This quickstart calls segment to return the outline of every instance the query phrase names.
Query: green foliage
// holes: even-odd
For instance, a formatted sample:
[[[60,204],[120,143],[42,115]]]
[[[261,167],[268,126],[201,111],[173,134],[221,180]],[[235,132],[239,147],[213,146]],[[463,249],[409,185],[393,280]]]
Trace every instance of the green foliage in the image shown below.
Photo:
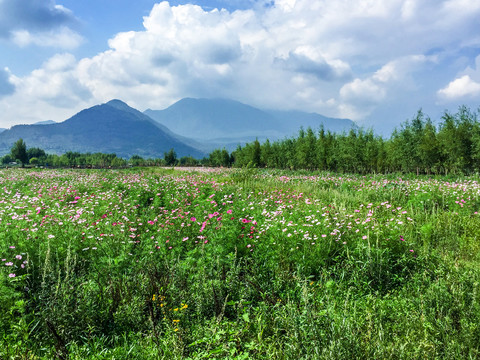
[[[209,166],[222,167],[228,167],[231,165],[230,156],[227,150],[225,148],[221,150],[217,149],[210,153],[208,158],[208,162],[207,162]]]
[[[11,158],[21,162],[23,167],[24,163],[28,163],[28,157],[26,149],[26,145],[23,139],[19,139],[19,140],[15,142],[11,149]]]
[[[177,157],[176,153],[173,148],[166,152],[165,151],[164,156],[165,164],[168,166],[173,166],[175,165],[177,161]]]
[[[2,164],[7,165],[11,162],[14,161],[11,156],[10,154],[7,154],[1,158],[1,162]]]

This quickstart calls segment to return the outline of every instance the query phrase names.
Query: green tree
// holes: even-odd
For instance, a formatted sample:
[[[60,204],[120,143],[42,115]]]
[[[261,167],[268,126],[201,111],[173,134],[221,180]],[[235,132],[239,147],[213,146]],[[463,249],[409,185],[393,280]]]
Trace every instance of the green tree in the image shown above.
[[[11,156],[10,154],[5,154],[7,155],[4,155],[1,159],[2,164],[7,165],[11,162],[14,161]]]
[[[166,165],[169,166],[173,166],[175,165],[177,161],[177,157],[176,153],[172,147],[169,151],[164,153],[164,157]]]
[[[22,164],[22,168],[27,162],[28,164],[28,157],[25,142],[20,138],[21,139],[17,140],[11,149],[11,154],[12,158],[21,162]]]
[[[34,157],[39,159],[41,158],[45,158],[46,156],[46,154],[44,150],[37,147],[32,147],[27,150],[28,159],[34,158]]]
[[[260,167],[263,165],[261,159],[261,147],[259,142],[258,139],[255,139],[253,146],[252,161],[255,167]]]
[[[129,162],[132,166],[140,166],[144,165],[145,160],[141,156],[137,155],[134,155],[130,157]]]
[[[184,156],[180,158],[179,162],[181,166],[197,166],[198,164],[198,160],[197,160],[191,156]]]
[[[210,166],[217,166],[228,167],[230,164],[230,155],[227,150],[224,148],[221,150],[216,148],[213,152],[209,154],[208,162]]]
[[[442,161],[441,153],[439,143],[437,138],[437,134],[436,129],[430,119],[427,119],[423,132],[423,137],[421,138],[419,146],[421,162],[425,168],[428,175],[431,172],[438,173],[440,165]]]

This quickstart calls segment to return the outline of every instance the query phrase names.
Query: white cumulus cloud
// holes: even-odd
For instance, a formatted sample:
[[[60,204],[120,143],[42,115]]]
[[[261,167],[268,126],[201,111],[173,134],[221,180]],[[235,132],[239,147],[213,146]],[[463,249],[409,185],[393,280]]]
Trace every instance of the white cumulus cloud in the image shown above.
[[[480,82],[477,82],[471,79],[469,75],[465,75],[450,82],[445,88],[439,90],[438,93],[439,96],[448,100],[455,100],[460,98],[471,97],[476,97],[480,96]]]

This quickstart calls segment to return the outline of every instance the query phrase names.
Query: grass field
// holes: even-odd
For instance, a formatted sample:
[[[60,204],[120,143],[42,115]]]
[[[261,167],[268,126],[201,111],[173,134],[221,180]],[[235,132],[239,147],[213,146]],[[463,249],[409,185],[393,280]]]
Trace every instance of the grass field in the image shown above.
[[[271,359],[480,359],[480,182],[478,178],[452,178],[357,176],[321,173],[244,170],[213,170],[193,172],[149,168],[114,171],[1,170],[0,180],[0,359]]]

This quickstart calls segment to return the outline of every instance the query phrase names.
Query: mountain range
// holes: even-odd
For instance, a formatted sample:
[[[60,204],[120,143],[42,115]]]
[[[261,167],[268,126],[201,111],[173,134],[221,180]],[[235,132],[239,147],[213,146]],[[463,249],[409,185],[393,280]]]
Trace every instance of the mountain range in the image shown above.
[[[163,110],[147,110],[143,113],[131,107],[119,100],[115,100],[83,110],[65,121],[57,123],[50,121],[41,122],[31,125],[16,125],[0,133],[0,154],[5,154],[9,152],[14,142],[22,138],[29,147],[39,147],[50,153],[62,154],[68,151],[114,153],[121,157],[128,158],[134,155],[153,158],[162,157],[164,153],[173,148],[179,157],[184,156],[203,157],[216,148],[224,147],[231,151],[239,144],[243,144],[257,138],[261,141],[267,138],[273,140],[295,135],[301,126],[317,129],[323,124],[326,130],[334,132],[347,130],[355,124],[349,119],[332,119],[313,113],[263,110],[231,100],[223,99],[197,99],[185,98]]]
[[[173,132],[182,136],[191,137],[200,142],[214,143],[216,147],[223,146],[227,148],[234,148],[239,144],[257,139],[262,140],[268,139],[275,140],[294,135],[299,131],[300,127],[318,129],[322,124],[327,131],[338,132],[349,130],[354,124],[351,120],[330,118],[314,113],[309,113],[298,111],[286,111],[262,110],[236,101],[225,99],[202,99],[184,98],[166,109],[162,110],[155,110],[147,109],[144,113],[167,127]]]

